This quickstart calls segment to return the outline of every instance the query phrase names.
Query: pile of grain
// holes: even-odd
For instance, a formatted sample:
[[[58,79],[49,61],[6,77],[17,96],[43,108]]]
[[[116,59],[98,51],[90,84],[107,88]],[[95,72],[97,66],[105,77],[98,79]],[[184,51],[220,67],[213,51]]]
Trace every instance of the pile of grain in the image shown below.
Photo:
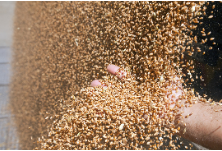
[[[179,101],[175,107],[171,107],[169,98],[165,96],[167,90],[171,96],[172,91],[175,91],[181,87],[177,83],[182,82],[178,79],[177,81],[173,78],[165,82],[161,80],[156,81],[155,87],[152,87],[153,83],[147,83],[145,87],[141,87],[138,83],[135,78],[131,77],[129,71],[124,80],[120,81],[114,76],[102,77],[106,80],[101,83],[108,87],[100,87],[102,86],[83,88],[77,97],[71,96],[66,105],[60,106],[63,108],[62,117],[59,119],[60,115],[56,115],[57,119],[53,123],[49,130],[48,136],[38,141],[41,143],[41,149],[57,149],[66,149],[71,150],[76,149],[80,150],[84,149],[104,149],[112,150],[116,149],[177,149],[181,147],[183,143],[179,137],[173,139],[173,135],[177,134],[181,130],[180,126],[176,126],[175,119],[179,113],[177,108],[182,106],[188,106],[192,104],[197,100],[192,93],[180,96],[180,100],[184,100],[185,96],[187,100],[191,100],[194,102],[183,102]],[[189,148],[192,146],[185,146],[185,148]],[[185,134],[185,127],[183,130]]]
[[[157,116],[157,112],[163,108],[160,103],[164,104],[163,93],[172,76],[183,76],[180,67],[186,67],[189,76],[194,71],[192,61],[185,62],[183,58],[185,50],[190,56],[196,50],[189,46],[198,40],[190,33],[197,27],[198,17],[204,14],[203,2],[17,2],[16,10],[14,42],[13,73],[11,88],[11,107],[16,117],[20,139],[21,149],[32,149],[38,146],[35,142],[41,137],[48,138],[48,129],[63,135],[56,144],[47,144],[55,149],[61,148],[82,149],[88,143],[88,149],[128,148],[123,144],[130,144],[134,150],[144,145],[151,149],[157,148],[163,143],[160,139],[168,128],[157,124],[166,122]],[[93,88],[87,88],[85,93],[79,90],[88,86],[92,80],[101,78],[108,75],[106,68],[108,64],[114,64],[123,67],[129,67],[131,73],[135,79],[132,78],[130,83],[121,83],[111,80],[116,88],[126,87],[122,89],[108,89],[103,94],[103,89],[97,88],[98,97],[91,97],[86,93]],[[92,121],[95,117],[100,124],[101,131],[94,141],[103,143],[89,147],[93,140],[94,135],[90,134],[85,135],[80,118]],[[130,108],[134,108],[133,118],[124,117],[121,122],[120,115],[130,113]],[[110,107],[102,103],[105,96],[109,104],[115,106],[115,112],[108,111]],[[78,117],[75,122],[83,132],[79,134],[78,129],[72,128],[73,117]],[[176,132],[177,128],[172,126],[167,133],[169,137]],[[122,146],[116,146],[117,136],[121,136]],[[148,114],[150,121],[143,121],[141,114]],[[123,100],[118,103],[109,93],[116,93],[116,99]],[[132,138],[130,125],[138,137]],[[106,126],[114,125],[114,130],[109,132]],[[186,96],[194,97],[193,91],[188,91]],[[191,83],[194,79],[188,78],[185,83]],[[101,120],[107,116],[112,119],[107,121]],[[74,101],[69,98],[73,95],[78,98]],[[88,142],[84,142],[86,137],[91,138]],[[149,97],[144,103],[142,97]],[[92,107],[100,105],[98,110]],[[40,147],[49,149],[47,145]],[[168,145],[176,149],[178,146]],[[173,122],[174,116],[172,118],[168,122]],[[79,139],[72,143],[68,141]],[[50,126],[53,122],[58,125]],[[132,121],[139,124],[130,124]],[[68,133],[71,129],[74,133]],[[120,112],[121,108],[125,109]]]

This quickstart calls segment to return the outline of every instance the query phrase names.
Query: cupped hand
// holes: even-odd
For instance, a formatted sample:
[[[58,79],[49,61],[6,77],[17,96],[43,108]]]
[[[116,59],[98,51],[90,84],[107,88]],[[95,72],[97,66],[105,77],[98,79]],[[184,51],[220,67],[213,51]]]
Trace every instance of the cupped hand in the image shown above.
[[[165,88],[166,90],[165,96],[165,100],[168,101],[168,104],[172,110],[176,105],[182,103],[180,96],[184,93],[183,90],[182,84],[179,77],[173,76],[172,76],[170,81],[170,85],[169,85]],[[121,70],[120,71],[120,67],[113,65],[108,65],[107,69],[109,73],[118,77],[119,79],[124,80],[126,76],[126,72],[125,72]],[[94,80],[91,82],[91,86],[94,87],[98,86],[107,87],[107,86],[103,84],[98,80]],[[161,117],[166,116],[168,116],[163,113],[165,112],[161,112],[161,115],[158,115]],[[146,115],[144,115],[144,118],[146,118]]]

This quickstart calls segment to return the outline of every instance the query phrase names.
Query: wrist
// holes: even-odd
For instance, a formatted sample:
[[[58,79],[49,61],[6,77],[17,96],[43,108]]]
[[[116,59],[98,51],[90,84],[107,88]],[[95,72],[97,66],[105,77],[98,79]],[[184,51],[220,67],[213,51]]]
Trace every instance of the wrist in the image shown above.
[[[190,130],[194,128],[197,125],[193,124],[198,122],[196,121],[199,120],[203,117],[199,116],[199,113],[201,113],[201,107],[203,102],[197,102],[196,100],[197,98],[195,97],[191,99],[195,100],[191,103],[186,100],[184,100],[182,101],[184,105],[182,105],[182,107],[178,109],[178,113],[175,119],[175,126],[178,127],[179,127],[180,131],[179,130],[179,135],[185,138],[189,138],[190,133],[196,133],[194,132],[190,132]],[[198,119],[196,118],[197,116],[198,118]]]

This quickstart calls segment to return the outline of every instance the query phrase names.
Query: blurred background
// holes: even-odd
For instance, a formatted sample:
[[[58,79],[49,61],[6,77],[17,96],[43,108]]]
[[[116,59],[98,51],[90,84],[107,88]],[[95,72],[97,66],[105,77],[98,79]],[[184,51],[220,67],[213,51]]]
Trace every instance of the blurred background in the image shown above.
[[[16,128],[13,122],[13,116],[8,108],[9,100],[9,91],[10,73],[11,51],[12,44],[13,28],[13,18],[14,14],[15,2],[0,2],[0,150],[4,150],[8,149],[10,150],[14,149],[18,149],[18,143],[19,145],[18,139],[16,133]]]

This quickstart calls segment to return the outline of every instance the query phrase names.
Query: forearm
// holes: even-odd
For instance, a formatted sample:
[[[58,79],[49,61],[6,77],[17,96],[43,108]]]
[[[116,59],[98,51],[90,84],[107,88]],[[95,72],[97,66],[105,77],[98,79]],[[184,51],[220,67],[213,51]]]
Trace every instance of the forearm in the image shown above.
[[[222,149],[222,107],[218,105],[211,105],[208,103],[197,103],[190,107],[184,109],[183,117],[180,118],[180,123],[177,125],[181,127],[180,134],[181,136],[189,140],[201,145],[210,149]],[[184,117],[189,114],[192,113],[192,115],[187,118]]]

